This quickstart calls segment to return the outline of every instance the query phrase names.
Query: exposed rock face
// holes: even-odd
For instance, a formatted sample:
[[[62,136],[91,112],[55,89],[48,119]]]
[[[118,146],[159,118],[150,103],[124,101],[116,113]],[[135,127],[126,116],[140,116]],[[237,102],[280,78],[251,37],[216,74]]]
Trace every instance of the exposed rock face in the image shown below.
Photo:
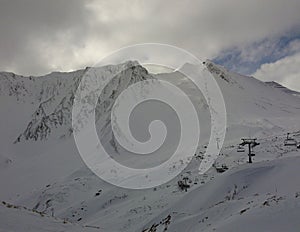
[[[84,74],[91,72],[98,79],[110,77],[111,80],[104,89],[99,98],[96,110],[96,121],[105,114],[110,111],[116,99],[123,90],[134,83],[144,80],[153,78],[147,71],[147,70],[135,62],[131,62],[123,63],[125,64],[107,66],[96,68],[88,68],[83,71],[74,72],[71,76],[65,78],[65,79],[70,78],[68,81],[61,77],[62,81],[53,83],[54,73],[49,76],[41,77],[36,80],[43,82],[39,85],[43,87],[39,91],[41,96],[34,100],[36,102],[40,102],[25,130],[17,138],[15,142],[17,143],[23,140],[43,140],[48,138],[54,130],[59,131],[59,137],[69,136],[72,132],[72,107],[74,98],[80,82]],[[97,90],[96,90],[83,100],[92,104],[97,96]],[[41,101],[46,97],[42,96],[45,94],[49,97],[46,101]],[[21,88],[24,93],[28,92],[24,86]],[[106,126],[110,125],[110,118],[106,118],[108,119]],[[35,96],[38,94],[31,94],[31,96]],[[84,112],[82,112],[82,116],[84,117]],[[16,96],[18,99],[19,93]],[[85,87],[83,84],[81,87]]]

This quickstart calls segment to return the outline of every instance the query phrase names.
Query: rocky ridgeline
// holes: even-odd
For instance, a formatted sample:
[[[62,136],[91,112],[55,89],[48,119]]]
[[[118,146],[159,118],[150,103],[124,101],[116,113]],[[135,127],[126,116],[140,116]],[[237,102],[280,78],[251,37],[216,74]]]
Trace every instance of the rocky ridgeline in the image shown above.
[[[19,135],[15,141],[15,143],[28,140],[43,140],[48,138],[53,134],[57,137],[62,137],[71,135],[73,130],[72,125],[72,107],[75,95],[84,74],[90,75],[87,72],[97,75],[95,81],[99,81],[102,78],[112,77],[112,79],[104,89],[99,98],[96,110],[96,120],[98,120],[110,111],[116,99],[123,90],[134,83],[144,80],[153,78],[145,68],[134,62],[128,62],[120,65],[111,65],[98,68],[86,68],[84,72],[74,72],[70,79],[65,78],[62,82],[53,81],[50,77],[43,81],[40,94],[43,95],[43,93],[47,95],[47,100],[40,102],[25,130]],[[96,90],[82,100],[86,102],[92,104],[97,96],[97,90]],[[78,126],[85,122],[84,121],[87,109],[82,109],[81,118],[77,119]],[[110,117],[105,120],[107,121],[106,126],[110,125]],[[81,88],[86,88],[85,83],[81,83]],[[36,101],[40,101],[40,99],[45,99],[45,97],[41,96]],[[43,79],[43,77],[39,77],[39,81]],[[54,90],[56,85],[58,90],[54,91]],[[24,92],[28,91],[24,86]],[[55,72],[51,75],[55,76]],[[46,85],[49,81],[49,86]]]

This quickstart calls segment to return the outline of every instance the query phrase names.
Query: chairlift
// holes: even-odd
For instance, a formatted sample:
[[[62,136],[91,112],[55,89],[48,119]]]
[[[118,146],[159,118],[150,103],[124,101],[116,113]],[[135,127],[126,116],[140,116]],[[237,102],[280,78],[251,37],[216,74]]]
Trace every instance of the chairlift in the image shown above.
[[[261,144],[256,142],[255,142],[250,146],[253,148]]]
[[[228,167],[224,164],[222,164],[221,167],[215,167],[217,172],[220,173],[222,173],[228,170]]]
[[[297,146],[297,142],[293,139],[291,140],[285,140],[284,142],[284,146]]]
[[[252,154],[252,149],[257,146],[261,144],[259,143],[258,143],[256,138],[242,138],[242,143],[238,146],[242,146],[242,147],[246,145],[248,145],[248,151],[249,149],[248,155],[249,159],[249,163],[252,163],[252,157],[256,155],[253,152]]]
[[[187,185],[187,179],[186,179],[183,181],[181,180],[177,182],[180,189],[186,191],[187,193],[187,189],[191,187],[188,183]]]
[[[239,145],[237,149],[237,152],[245,152],[245,148],[243,146]]]
[[[289,136],[290,134],[291,133],[287,133],[287,137],[284,141],[284,146],[297,146],[297,141]]]

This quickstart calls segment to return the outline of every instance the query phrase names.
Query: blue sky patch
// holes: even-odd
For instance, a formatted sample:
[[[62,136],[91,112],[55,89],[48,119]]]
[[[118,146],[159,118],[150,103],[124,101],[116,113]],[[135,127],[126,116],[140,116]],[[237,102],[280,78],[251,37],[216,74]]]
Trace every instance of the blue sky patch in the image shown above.
[[[222,52],[215,58],[212,60],[216,63],[224,66],[230,70],[236,72],[246,75],[253,74],[262,64],[269,63],[273,63],[285,57],[293,55],[298,52],[300,52],[300,32],[293,32],[278,38],[266,39],[251,44],[244,47],[234,47],[226,50]]]

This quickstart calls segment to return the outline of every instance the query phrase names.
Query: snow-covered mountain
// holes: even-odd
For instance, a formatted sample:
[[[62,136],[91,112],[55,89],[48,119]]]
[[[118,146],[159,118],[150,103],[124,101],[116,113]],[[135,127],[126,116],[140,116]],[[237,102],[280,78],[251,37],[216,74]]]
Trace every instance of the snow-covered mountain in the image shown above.
[[[247,228],[259,231],[296,231],[300,226],[298,218],[300,211],[300,193],[298,177],[299,151],[296,147],[287,147],[283,144],[287,131],[300,142],[300,98],[293,93],[253,78],[233,73],[207,60],[206,66],[218,83],[223,94],[227,111],[228,123],[225,144],[214,166],[205,175],[199,175],[197,171],[203,155],[209,134],[210,120],[208,105],[202,94],[189,80],[178,71],[151,75],[142,65],[130,61],[122,64],[93,68],[67,73],[53,73],[40,77],[24,77],[9,73],[0,73],[1,136],[0,171],[0,200],[4,202],[0,209],[0,231],[20,231],[23,225],[35,231],[106,231],[147,231],[241,231]],[[74,142],[71,113],[75,93],[83,76],[88,72],[96,73],[99,78],[115,77],[100,95],[96,111],[96,121],[98,133],[115,159],[129,165],[136,166],[142,165],[149,166],[168,159],[167,153],[163,150],[160,157],[145,157],[138,159],[132,157],[115,142],[110,126],[110,113],[113,103],[122,91],[132,84],[143,80],[154,79],[167,80],[184,90],[193,102],[200,117],[201,133],[201,143],[193,160],[183,173],[168,183],[153,189],[141,190],[126,190],[111,185],[101,180],[87,168],[81,159]],[[255,150],[254,165],[247,164],[246,152],[237,152],[236,147],[241,137],[256,136],[261,143]],[[187,193],[179,189],[177,182],[187,177],[190,187]],[[226,166],[229,170],[222,175],[217,169]],[[182,68],[194,68],[188,64]],[[20,219],[13,221],[11,217]]]
[[[300,93],[296,91],[292,90],[291,90],[280,84],[274,81],[269,81],[271,82],[267,82],[265,83],[275,88],[281,89],[283,91],[287,93],[297,95],[295,96],[300,96]]]

